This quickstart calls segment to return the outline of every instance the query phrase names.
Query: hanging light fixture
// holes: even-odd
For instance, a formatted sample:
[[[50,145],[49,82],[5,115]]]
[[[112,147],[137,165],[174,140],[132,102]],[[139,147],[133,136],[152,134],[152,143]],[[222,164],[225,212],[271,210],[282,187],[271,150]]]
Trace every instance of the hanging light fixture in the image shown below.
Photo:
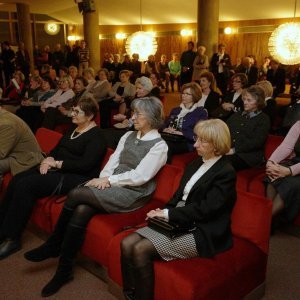
[[[281,25],[276,28],[272,33],[269,39],[269,43],[268,43],[270,54],[281,63],[288,65],[300,64],[300,22],[289,22]],[[297,0],[295,0],[294,13],[294,21],[296,16],[296,10]]]
[[[157,49],[157,42],[154,36],[153,32],[144,32],[142,29],[142,5],[141,0],[140,1],[140,31],[134,33],[127,38],[125,46],[126,50],[126,52],[130,55],[137,53],[139,54],[140,60],[144,61],[147,60],[149,55],[153,55],[156,53]]]

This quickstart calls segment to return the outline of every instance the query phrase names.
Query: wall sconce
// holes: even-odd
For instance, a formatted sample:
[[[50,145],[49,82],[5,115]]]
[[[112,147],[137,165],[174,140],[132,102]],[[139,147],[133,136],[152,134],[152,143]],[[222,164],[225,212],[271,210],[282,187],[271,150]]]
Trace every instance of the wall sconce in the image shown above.
[[[231,27],[227,27],[225,28],[224,29],[224,33],[228,35],[233,33],[233,31]]]
[[[182,29],[180,32],[181,36],[192,36],[192,30],[186,29]]]
[[[67,40],[70,41],[76,41],[81,39],[81,37],[79,36],[71,35],[67,37]]]
[[[118,33],[115,35],[116,39],[125,39],[126,38],[126,34],[124,33]]]

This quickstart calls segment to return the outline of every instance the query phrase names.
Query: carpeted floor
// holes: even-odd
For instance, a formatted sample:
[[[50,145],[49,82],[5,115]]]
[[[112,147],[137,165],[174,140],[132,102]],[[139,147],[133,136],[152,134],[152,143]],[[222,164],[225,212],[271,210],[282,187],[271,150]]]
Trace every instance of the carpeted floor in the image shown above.
[[[26,231],[23,238],[23,249],[4,260],[0,261],[0,300],[30,300],[41,299],[40,292],[43,286],[50,280],[54,273],[56,268],[57,259],[50,259],[47,261],[39,263],[33,263],[26,261],[23,257],[24,252],[37,246],[43,241],[28,230]],[[263,300],[296,300],[300,299],[300,239],[278,231],[271,239],[269,260],[267,273],[266,288],[266,294]],[[60,300],[70,299],[75,300],[79,299],[100,300],[117,300],[107,290],[107,285],[97,277],[87,271],[80,266],[76,266],[75,271],[75,279],[64,287],[55,295],[50,298]],[[183,299],[173,299],[176,300],[185,300]]]

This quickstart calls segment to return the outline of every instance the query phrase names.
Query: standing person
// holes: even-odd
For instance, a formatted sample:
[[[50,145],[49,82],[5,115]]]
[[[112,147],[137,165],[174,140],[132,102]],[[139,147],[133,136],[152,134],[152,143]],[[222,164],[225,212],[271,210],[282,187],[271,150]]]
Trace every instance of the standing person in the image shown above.
[[[225,53],[225,48],[226,48],[224,44],[219,44],[218,48],[218,52],[213,54],[211,61],[211,70],[213,73],[216,79],[218,88],[220,89],[223,95],[225,95],[227,91],[228,82],[230,75],[231,60],[229,54]]]
[[[58,75],[60,68],[61,68],[65,66],[65,57],[61,47],[61,44],[59,43],[58,42],[55,46],[54,52],[52,54],[52,67],[56,72]]]
[[[169,91],[170,73],[170,72],[167,60],[167,57],[164,53],[163,55],[162,53],[160,62],[159,62],[157,67],[159,76],[163,82],[164,80],[165,82],[165,92],[168,93]]]
[[[193,72],[192,81],[200,81],[200,78],[201,74],[207,71],[208,71],[209,66],[209,62],[208,57],[209,56],[205,55],[206,48],[203,46],[199,46],[197,50],[197,55],[194,60],[193,65]]]
[[[236,200],[236,177],[235,172],[225,155],[230,148],[230,136],[228,128],[223,121],[216,119],[204,121],[198,122],[195,128],[195,142],[194,146],[201,157],[194,161],[187,167],[176,192],[167,204],[164,209],[158,208],[147,213],[147,218],[157,217],[192,229],[192,230],[172,239],[148,227],[143,227],[126,237],[121,243],[121,265],[123,281],[123,288],[125,299],[154,300],[154,270],[153,261],[158,260],[170,261],[176,259],[187,259],[195,257],[212,257],[229,249],[233,243],[230,223],[232,210]]]
[[[195,53],[197,52],[193,51],[194,47],[194,42],[190,41],[188,43],[188,50],[183,52],[180,59],[181,69],[180,80],[180,84],[182,85],[186,83],[188,83],[192,81],[193,69],[193,63],[197,54]]]
[[[160,136],[157,130],[160,126],[163,119],[163,111],[161,103],[157,98],[150,98],[137,99],[132,103],[134,124],[136,131],[131,131],[125,134],[121,139],[116,150],[111,156],[98,178],[94,178],[83,187],[77,188],[70,192],[52,234],[46,242],[37,248],[25,253],[25,258],[31,261],[38,262],[53,257],[60,256],[57,270],[54,276],[42,290],[42,296],[46,297],[54,294],[64,285],[73,279],[73,269],[76,256],[84,241],[87,227],[92,217],[97,214],[120,213],[133,211],[144,206],[156,188],[154,177],[166,162],[167,152],[167,146]]]
[[[83,70],[87,68],[88,68],[89,64],[89,50],[87,47],[85,40],[82,40],[80,44],[80,48],[78,50],[79,65],[78,70],[79,76],[82,76]]]
[[[14,175],[29,169],[37,165],[42,161],[43,157],[41,150],[32,132],[25,122],[15,115],[5,110],[0,105],[0,177],[0,188],[1,186],[4,173],[10,172]]]
[[[142,64],[139,60],[139,55],[138,53],[134,53],[133,55],[132,53],[131,69],[129,70],[132,70],[132,74],[130,78],[130,82],[134,84],[135,84],[136,79],[141,77],[141,74]]]
[[[257,67],[256,66],[252,64],[252,59],[249,57],[244,57],[240,66],[237,71],[239,73],[243,73],[247,76],[248,82],[248,86],[254,85],[256,84],[258,80],[258,76],[259,72]]]
[[[174,92],[174,87],[175,79],[177,82],[177,89],[179,92],[180,88],[180,80],[181,66],[178,53],[173,53],[172,55],[172,59],[173,60],[169,61],[168,65],[170,72],[170,79],[172,92]]]
[[[9,184],[4,198],[0,203],[0,239],[2,242],[0,245],[0,260],[8,256],[21,249],[21,236],[24,229],[33,209],[35,202],[39,199],[53,194],[62,195],[66,194],[78,185],[98,175],[100,165],[106,152],[106,146],[99,128],[94,121],[98,112],[98,106],[96,102],[93,98],[84,98],[79,101],[72,111],[72,120],[75,126],[65,133],[57,145],[50,153],[48,157],[42,160],[39,169],[33,168],[27,171],[20,173],[13,178]]]
[[[3,62],[3,70],[5,78],[5,86],[8,86],[13,75],[15,71],[15,52],[11,49],[10,44],[8,41],[4,41],[2,44],[3,49],[2,51],[1,58]]]
[[[281,67],[279,61],[272,59],[270,62],[270,68],[267,72],[267,81],[271,82],[271,83],[273,87],[273,98],[275,98],[280,94],[284,92],[285,88],[285,84],[286,74],[285,70]]]
[[[18,50],[16,53],[16,66],[17,70],[19,70],[24,74],[25,78],[25,82],[27,83],[29,82],[30,66],[30,59],[28,51],[25,48],[25,44],[22,42],[20,42],[18,46]]]

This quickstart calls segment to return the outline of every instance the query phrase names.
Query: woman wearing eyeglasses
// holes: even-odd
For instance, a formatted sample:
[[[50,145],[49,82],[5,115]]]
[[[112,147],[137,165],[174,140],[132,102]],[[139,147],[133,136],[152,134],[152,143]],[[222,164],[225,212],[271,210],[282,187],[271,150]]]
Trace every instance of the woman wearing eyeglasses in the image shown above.
[[[98,103],[92,98],[82,98],[73,109],[72,114],[72,120],[75,126],[68,131],[61,139],[57,145],[41,163],[38,169],[34,168],[14,176],[7,189],[5,197],[0,203],[0,260],[21,249],[21,236],[24,229],[33,209],[36,200],[54,194],[61,195],[66,194],[72,189],[78,185],[97,176],[99,170],[99,166],[103,159],[106,152],[106,147],[100,130],[96,125],[94,120],[98,112]]]
[[[178,259],[186,259],[194,257],[212,257],[232,247],[232,238],[230,224],[231,212],[236,199],[235,184],[236,180],[235,171],[227,160],[226,155],[230,148],[230,134],[227,126],[223,121],[215,119],[198,122],[195,127],[196,141],[193,145],[201,158],[195,160],[187,167],[176,192],[164,209],[158,208],[147,213],[147,218],[157,217],[175,223],[192,230],[172,239],[148,227],[141,228],[124,239],[121,244],[121,264],[125,299],[146,300],[154,300],[154,273],[153,260],[162,260],[168,261]]]
[[[179,107],[174,108],[171,112],[164,125],[162,129],[163,131],[162,137],[167,141],[168,147],[168,162],[171,162],[172,158],[172,155],[184,153],[189,152],[194,150],[193,132],[195,124],[200,120],[206,120],[208,117],[207,111],[202,107],[198,107],[198,101],[201,97],[202,94],[200,86],[197,83],[193,82],[182,85],[182,91],[181,96],[182,102]]]
[[[98,178],[94,178],[82,187],[74,189],[69,193],[53,233],[46,242],[37,248],[25,253],[25,258],[35,262],[42,261],[51,257],[56,257],[60,256],[57,270],[53,278],[42,290],[42,296],[46,297],[55,293],[65,284],[73,279],[73,268],[76,255],[84,241],[86,228],[91,218],[97,214],[120,213],[133,211],[143,206],[150,198],[155,189],[154,177],[160,169],[166,163],[167,153],[167,145],[162,139],[158,131],[163,119],[163,109],[160,100],[154,97],[135,99],[132,104],[133,113],[132,118],[136,131],[129,131],[121,138],[116,150],[111,156]]]

